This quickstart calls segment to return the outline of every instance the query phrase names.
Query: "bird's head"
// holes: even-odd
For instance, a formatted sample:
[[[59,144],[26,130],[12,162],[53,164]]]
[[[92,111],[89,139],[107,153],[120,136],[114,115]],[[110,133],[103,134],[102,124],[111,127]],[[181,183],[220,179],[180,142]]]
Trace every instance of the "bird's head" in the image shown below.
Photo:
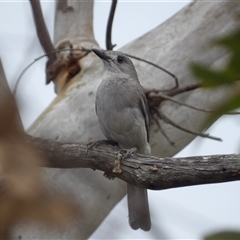
[[[105,71],[109,71],[119,73],[124,73],[137,80],[138,80],[137,74],[134,66],[131,60],[124,54],[120,52],[114,51],[106,51],[98,49],[92,49],[93,52],[103,61],[105,69]]]

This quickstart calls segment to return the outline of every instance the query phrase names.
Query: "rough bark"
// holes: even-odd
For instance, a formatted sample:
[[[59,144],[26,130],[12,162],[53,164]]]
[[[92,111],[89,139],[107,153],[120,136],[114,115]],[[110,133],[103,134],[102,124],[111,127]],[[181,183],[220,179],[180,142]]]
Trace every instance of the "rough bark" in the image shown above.
[[[88,151],[89,146],[83,144],[73,143],[62,143],[30,137],[28,137],[27,141],[35,144],[42,155],[44,155],[46,160],[46,167],[53,168],[90,168],[94,170],[100,170],[113,177],[116,177],[139,187],[155,190],[160,190],[179,187],[204,184],[234,181],[240,180],[240,163],[239,165],[240,156],[235,154],[225,155],[199,156],[195,157],[175,158],[159,157],[147,156],[139,154],[133,154],[125,160],[121,159],[122,153],[120,148],[116,146],[112,146],[108,144],[103,144]]]

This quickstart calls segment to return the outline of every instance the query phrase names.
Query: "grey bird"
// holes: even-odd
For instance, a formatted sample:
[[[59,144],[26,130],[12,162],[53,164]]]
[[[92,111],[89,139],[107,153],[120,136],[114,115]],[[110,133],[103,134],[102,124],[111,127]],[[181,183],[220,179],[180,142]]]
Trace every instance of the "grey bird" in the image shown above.
[[[114,51],[105,51],[97,49],[91,49],[103,62],[104,66],[104,73],[102,81],[97,91],[95,105],[100,127],[103,133],[108,140],[115,142],[124,150],[131,150],[135,148],[138,153],[149,155],[151,151],[149,143],[149,111],[146,96],[142,87],[139,82],[136,70],[132,62],[127,56],[120,52]],[[151,230],[151,224],[147,193],[146,189],[139,188],[127,183],[128,206],[129,216],[129,224],[134,229],[141,229],[147,231]]]

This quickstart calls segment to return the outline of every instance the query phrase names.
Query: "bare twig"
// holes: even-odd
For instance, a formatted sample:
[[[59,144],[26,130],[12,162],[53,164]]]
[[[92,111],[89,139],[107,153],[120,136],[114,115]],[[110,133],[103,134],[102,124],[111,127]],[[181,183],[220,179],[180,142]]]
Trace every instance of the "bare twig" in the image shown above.
[[[54,51],[55,49],[51,40],[45,23],[42,12],[39,0],[30,0],[31,5],[36,28],[37,33],[40,43],[43,48],[45,53],[51,53],[47,55],[50,63],[54,62],[54,61],[56,58],[56,54]]]
[[[161,119],[167,123],[168,123],[177,128],[183,131],[190,133],[194,135],[200,136],[204,138],[207,138],[219,141],[222,141],[222,139],[217,137],[212,136],[208,134],[206,134],[199,132],[191,130],[188,129],[181,126],[172,120],[168,118],[165,114],[160,111],[158,112],[159,114]]]
[[[55,53],[65,51],[69,51],[78,50],[78,51],[80,50],[86,52],[86,55],[83,56],[85,56],[92,51],[89,49],[83,48],[83,47],[80,49],[61,49],[53,50],[53,52],[51,52],[47,53],[42,55],[37,58],[24,68],[17,79],[17,80],[14,86],[13,93],[15,96],[21,79],[22,77],[29,68],[35,63],[42,58],[47,56],[53,53],[54,52]]]
[[[157,96],[151,96],[151,98],[160,98],[160,100],[162,99],[171,101],[172,102],[178,103],[180,105],[190,108],[195,110],[204,112],[209,113],[213,113],[214,111],[215,110],[204,109],[196,107],[193,106],[182,102],[175,99],[174,98],[164,94],[160,94]],[[230,113],[226,113],[226,115],[239,115],[240,113],[240,112],[228,112]]]
[[[190,105],[179,101],[175,99],[174,98],[164,94],[160,94],[157,96],[151,96],[151,98],[158,98],[160,97],[161,99],[168,100],[172,102],[177,103],[180,105],[196,110],[209,113],[214,111],[212,110],[204,109],[196,107]]]
[[[161,119],[175,127],[184,131],[198,136],[215,140],[219,141],[223,141],[220,138],[212,136],[211,135],[202,133],[195,131],[190,130],[181,126],[167,117],[159,108],[160,104],[166,100],[168,100],[198,111],[206,112],[207,113],[214,112],[214,110],[203,109],[189,105],[190,104],[183,103],[171,97],[185,92],[190,91],[197,89],[202,85],[198,83],[175,89],[171,91],[166,94],[161,94],[162,91],[153,89],[154,90],[147,90],[145,91],[148,102],[151,115],[151,116],[153,120],[156,124],[158,128],[170,144],[173,145],[171,141],[169,139],[167,135],[163,130],[158,121]],[[225,113],[231,115],[235,114],[240,114],[239,112],[234,112],[230,113]],[[158,94],[155,96],[150,96],[151,93]],[[157,114],[157,117],[153,116]]]
[[[121,154],[121,149],[115,146],[109,145],[102,145],[87,152],[88,145],[73,143],[61,143],[32,137],[28,136],[26,141],[30,142],[36,145],[40,152],[45,155],[47,167],[58,168],[88,168],[97,169],[109,173],[112,177],[117,177],[123,180],[139,187],[157,190],[202,184],[225,182],[240,180],[240,171],[239,156],[234,154],[230,155],[221,155],[181,158],[161,158],[136,154],[132,154],[130,158],[121,161],[121,168],[122,172],[119,174],[112,171],[115,161]]]
[[[171,91],[169,91],[167,95],[170,96],[175,96],[179,94],[183,93],[197,89],[201,87],[201,84],[199,83],[194,83],[196,84],[191,84],[186,86],[180,87]]]
[[[145,91],[148,102],[151,115],[152,118],[156,124],[158,128],[169,143],[173,146],[174,146],[174,144],[169,138],[162,128],[159,122],[160,118],[161,119],[170,124],[184,131],[191,133],[195,135],[203,136],[212,139],[212,137],[208,135],[203,134],[199,132],[194,132],[185,128],[184,128],[168,118],[168,117],[163,114],[159,108],[160,104],[166,100],[170,100],[171,101],[179,104],[196,110],[200,110],[206,112],[207,112],[207,110],[201,109],[181,102],[171,97],[172,96],[185,92],[193,90],[198,88],[201,86],[198,84],[195,84],[191,85],[180,88],[175,89],[171,91],[166,94],[161,94],[162,91],[153,89],[154,90],[149,90]],[[158,95],[155,96],[151,96],[150,94],[153,93]]]
[[[175,86],[173,88],[169,89],[161,90],[162,92],[165,91],[170,91],[175,89],[179,87],[178,79],[174,74],[162,67],[158,65],[147,60],[143,59],[139,57],[134,56],[126,53],[123,53],[126,55],[137,60],[144,62],[153,66],[163,71],[169,75],[173,78],[175,82]]]
[[[157,108],[153,107],[154,108],[151,108],[150,114],[153,120],[157,126],[160,131],[166,139],[170,144],[171,146],[175,146],[175,143],[171,141],[167,134],[165,132],[161,125],[159,120],[160,118],[159,112]]]
[[[167,97],[163,97],[166,95],[162,95],[160,93],[163,91],[154,89],[150,90],[145,90],[145,93],[148,100],[148,102],[150,109],[152,108],[159,107],[162,102],[166,100],[166,98],[174,96],[185,92],[194,90],[200,87],[200,84],[193,84],[184,87],[175,89],[171,91],[170,91],[166,94]],[[157,94],[156,96],[151,96],[152,93]],[[170,101],[170,98],[169,99]],[[180,102],[179,103],[180,105]]]
[[[195,83],[197,84],[192,84],[182,87],[177,88],[172,90],[169,90],[167,94],[169,96],[175,96],[179,94],[183,93],[197,89],[201,87],[201,84],[199,83]],[[162,92],[166,92],[166,90],[151,89],[147,89],[146,88],[145,93],[147,96],[152,93],[153,93],[157,94]]]
[[[112,25],[114,17],[116,7],[117,3],[117,0],[112,0],[112,3],[109,16],[107,25],[106,36],[106,49],[108,50],[112,50],[116,45],[117,44],[112,44]]]

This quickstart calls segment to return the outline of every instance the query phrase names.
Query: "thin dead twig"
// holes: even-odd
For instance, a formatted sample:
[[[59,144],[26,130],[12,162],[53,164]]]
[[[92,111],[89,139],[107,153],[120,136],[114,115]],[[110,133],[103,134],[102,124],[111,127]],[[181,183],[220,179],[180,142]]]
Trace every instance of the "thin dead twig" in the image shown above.
[[[165,91],[170,91],[175,89],[179,87],[178,79],[174,74],[162,67],[150,61],[143,59],[139,57],[134,56],[126,53],[123,53],[126,55],[131,58],[133,58],[140,61],[144,62],[157,68],[161,70],[169,75],[173,78],[175,82],[175,86],[173,88],[169,89],[161,90],[163,93],[163,91],[167,92]]]
[[[167,123],[168,123],[177,128],[181,130],[189,133],[195,135],[205,138],[213,139],[214,140],[218,141],[222,141],[222,139],[217,137],[212,136],[208,134],[206,134],[199,132],[191,130],[188,129],[181,126],[172,120],[168,118],[165,114],[160,111],[158,112],[159,114],[161,119]]]
[[[152,118],[152,119],[155,123],[160,131],[166,139],[170,144],[171,146],[175,146],[175,143],[172,141],[170,139],[163,129],[161,125],[159,120],[160,118],[159,112],[157,108],[152,108],[150,114]]]
[[[13,93],[13,95],[16,95],[18,87],[22,77],[29,68],[35,63],[39,60],[44,57],[46,57],[54,52],[55,53],[65,51],[71,51],[75,50],[79,51],[80,50],[85,52],[87,53],[83,56],[85,56],[91,52],[91,50],[89,49],[87,49],[83,47],[80,48],[82,49],[63,49],[55,50],[54,48],[53,52],[50,52],[42,55],[37,58],[24,68],[20,74],[14,86]]]
[[[114,18],[116,8],[117,4],[117,0],[112,0],[112,2],[109,16],[107,25],[106,36],[106,49],[108,50],[112,50],[116,45],[117,44],[112,44],[112,26]]]

